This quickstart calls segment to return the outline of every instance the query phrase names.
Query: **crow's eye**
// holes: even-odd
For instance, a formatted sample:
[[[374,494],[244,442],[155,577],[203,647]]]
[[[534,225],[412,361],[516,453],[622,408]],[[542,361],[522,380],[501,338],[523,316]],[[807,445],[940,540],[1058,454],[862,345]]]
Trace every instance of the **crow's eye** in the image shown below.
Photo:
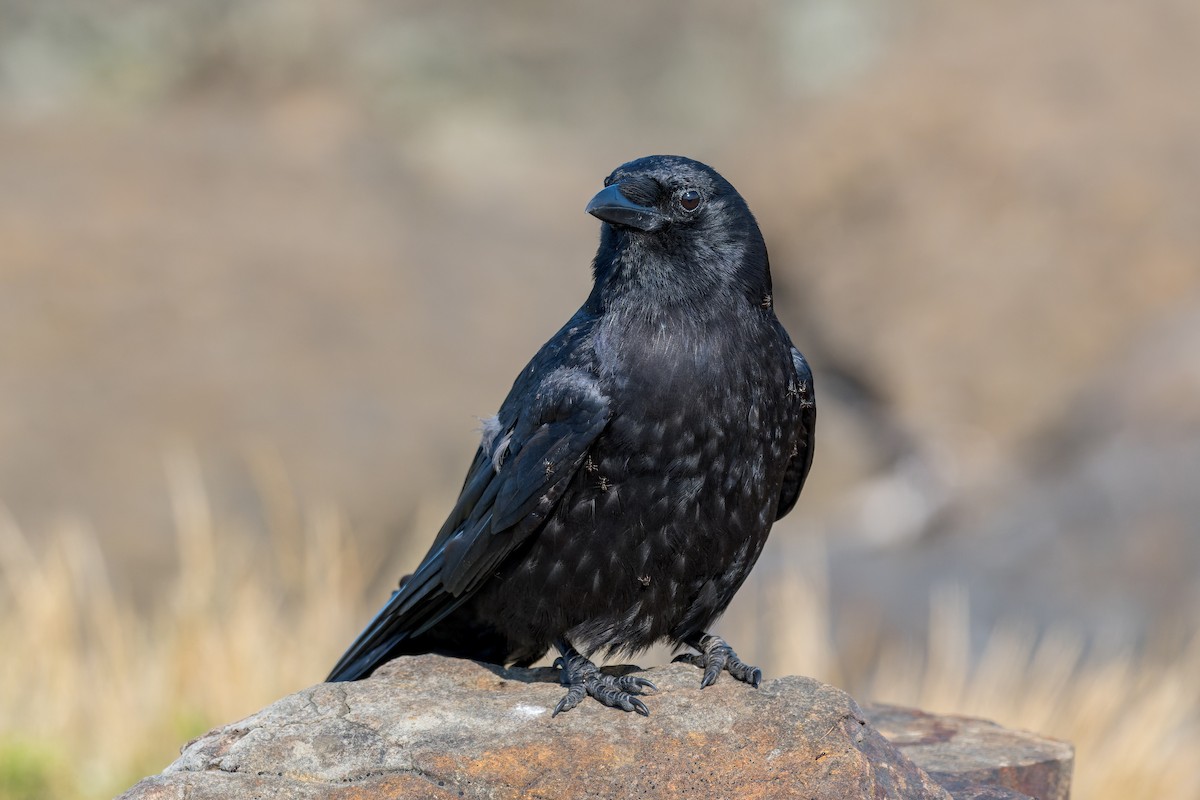
[[[604,179],[603,183],[604,187],[609,187],[614,182],[611,175]]]
[[[694,189],[687,189],[680,194],[678,202],[681,207],[686,211],[690,212],[694,211],[699,207],[702,198],[700,192]]]

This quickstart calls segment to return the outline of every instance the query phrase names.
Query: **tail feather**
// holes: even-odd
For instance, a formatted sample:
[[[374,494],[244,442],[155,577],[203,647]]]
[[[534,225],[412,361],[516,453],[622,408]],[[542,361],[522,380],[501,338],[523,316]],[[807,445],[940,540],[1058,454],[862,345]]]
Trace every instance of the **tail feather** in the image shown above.
[[[388,635],[389,609],[399,593],[397,589],[389,602],[368,624],[337,662],[326,679],[327,682],[350,681],[367,677],[384,659],[380,658],[381,650],[388,650],[402,643],[406,637],[403,631],[394,631],[393,635]]]
[[[353,681],[368,677],[379,667],[398,656],[430,653],[500,664],[506,663],[509,653],[508,642],[492,628],[472,620],[467,616],[454,613],[466,598],[462,598],[447,614],[433,621],[407,617],[401,626],[395,618],[383,619],[387,607],[368,625],[335,666],[327,678],[327,682]]]

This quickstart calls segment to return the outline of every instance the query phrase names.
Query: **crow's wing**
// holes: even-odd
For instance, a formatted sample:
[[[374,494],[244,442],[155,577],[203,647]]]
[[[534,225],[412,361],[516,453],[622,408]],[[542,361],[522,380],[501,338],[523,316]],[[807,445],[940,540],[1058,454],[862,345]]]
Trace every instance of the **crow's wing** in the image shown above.
[[[469,599],[517,546],[540,528],[561,497],[594,441],[610,418],[610,403],[589,372],[561,367],[521,392],[516,386],[499,413],[501,431],[477,453],[459,498],[423,561],[353,643],[328,676],[328,681],[353,680],[364,676],[388,658],[391,651],[403,640],[421,635]]]
[[[776,518],[781,518],[791,511],[797,501],[813,461],[816,411],[814,397],[812,373],[802,354],[793,347],[791,351],[795,375],[792,383],[788,388],[789,393],[798,397],[801,409],[798,424],[796,444],[784,476]]]

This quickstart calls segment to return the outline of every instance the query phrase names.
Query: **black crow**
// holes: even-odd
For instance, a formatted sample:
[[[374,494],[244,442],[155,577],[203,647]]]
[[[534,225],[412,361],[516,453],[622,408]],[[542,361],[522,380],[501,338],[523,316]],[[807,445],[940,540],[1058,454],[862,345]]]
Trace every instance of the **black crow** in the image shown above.
[[[702,688],[714,682],[722,670],[757,687],[762,671],[742,662],[724,641],[707,631],[743,583],[762,550],[772,524],[795,505],[813,459],[815,412],[811,371],[774,314],[767,251],[756,221],[739,193],[710,166],[678,156],[649,156],[617,167],[585,210],[604,222],[593,266],[594,286],[585,303],[522,370],[496,416],[484,421],[483,437],[458,499],[424,559],[340,659],[327,680],[358,680],[398,654],[437,653],[495,663],[529,665],[555,646],[566,694],[553,713],[570,710],[589,694],[605,705],[649,713],[638,695],[655,688],[644,678],[603,674],[590,659],[596,652],[633,654],[661,640],[698,651],[679,658],[703,668]]]

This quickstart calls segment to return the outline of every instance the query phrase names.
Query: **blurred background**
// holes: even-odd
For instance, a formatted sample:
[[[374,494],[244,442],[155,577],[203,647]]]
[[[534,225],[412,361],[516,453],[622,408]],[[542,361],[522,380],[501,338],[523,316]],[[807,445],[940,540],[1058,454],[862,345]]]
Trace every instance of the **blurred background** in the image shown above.
[[[812,674],[870,699],[980,715],[1072,740],[1078,746],[1076,797],[1200,797],[1200,393],[1200,19],[1200,5],[1182,0],[1130,4],[849,0],[647,1],[615,14],[607,4],[327,1],[0,0],[0,731],[0,798],[105,797],[165,766],[187,739],[319,680],[441,525],[478,440],[478,418],[493,414],[524,362],[585,298],[598,227],[581,209],[614,165],[648,153],[682,153],[712,164],[738,187],[758,216],[771,251],[778,313],[815,369],[820,419],[815,469],[797,510],[776,527],[765,558],[726,616],[740,653],[772,674]]]

